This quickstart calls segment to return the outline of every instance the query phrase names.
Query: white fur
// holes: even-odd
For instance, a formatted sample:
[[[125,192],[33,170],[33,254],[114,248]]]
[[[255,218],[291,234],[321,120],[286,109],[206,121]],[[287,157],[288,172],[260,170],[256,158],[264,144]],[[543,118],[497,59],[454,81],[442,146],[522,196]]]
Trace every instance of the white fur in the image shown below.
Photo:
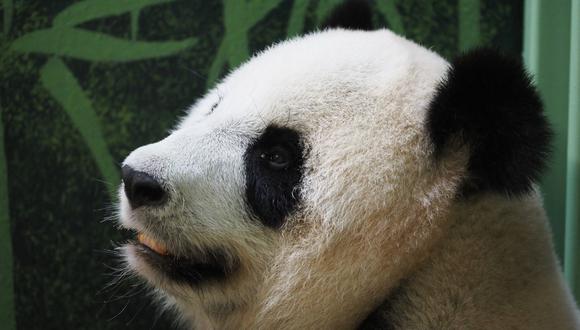
[[[129,266],[166,294],[168,303],[176,308],[196,328],[260,328],[265,329],[354,328],[382,303],[403,280],[408,280],[418,296],[395,307],[402,317],[393,321],[405,328],[425,328],[440,312],[447,317],[454,314],[443,306],[438,310],[439,289],[451,286],[473,305],[455,310],[458,322],[466,321],[469,329],[525,325],[555,329],[579,326],[575,306],[563,284],[552,250],[546,220],[535,193],[518,201],[495,196],[458,205],[454,198],[457,187],[465,173],[467,152],[459,147],[436,164],[432,160],[432,149],[424,128],[426,110],[439,80],[444,76],[449,64],[436,54],[386,30],[363,32],[332,30],[312,34],[273,46],[235,70],[195,105],[167,139],[136,149],[124,163],[160,178],[172,193],[168,204],[158,209],[142,208],[132,210],[121,192],[121,221],[124,226],[145,232],[166,244],[173,254],[186,254],[213,247],[224,247],[241,261],[241,269],[225,282],[195,288],[170,282],[126,248]],[[244,203],[245,185],[243,155],[249,144],[270,124],[293,128],[302,133],[308,152],[302,184],[302,203],[281,230],[268,229],[248,216]],[[518,255],[522,262],[503,263],[494,280],[478,275],[477,270],[494,267],[500,256]],[[505,293],[503,279],[516,279],[537,285],[511,286],[514,292]],[[480,220],[483,209],[495,209],[500,204],[507,213],[495,212]],[[472,294],[473,281],[482,286],[482,296]],[[487,224],[496,225],[498,238],[490,234]],[[495,256],[488,259],[477,257],[478,250]],[[478,249],[467,246],[462,245],[477,241]],[[509,308],[500,308],[502,301],[509,301]],[[470,241],[460,241],[467,230]]]

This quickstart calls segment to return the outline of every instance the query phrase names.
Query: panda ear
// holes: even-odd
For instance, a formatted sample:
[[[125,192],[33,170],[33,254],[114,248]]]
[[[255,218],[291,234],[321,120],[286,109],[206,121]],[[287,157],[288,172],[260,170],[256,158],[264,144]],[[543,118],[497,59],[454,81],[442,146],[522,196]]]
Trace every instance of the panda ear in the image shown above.
[[[494,50],[486,49],[478,49],[460,56],[453,61],[445,79],[441,82],[431,103],[427,116],[427,129],[435,149],[435,157],[440,156],[444,150],[452,146],[449,142],[453,139],[457,139],[469,149],[468,177],[461,193],[466,194],[481,191],[492,191],[512,195],[518,195],[528,192],[539,179],[549,156],[552,132],[543,111],[542,102],[529,76],[520,60],[505,56]]]
[[[325,20],[321,27],[322,29],[327,28],[341,28],[353,30],[373,30],[372,17],[372,10],[368,1],[362,0],[348,0],[337,6]]]

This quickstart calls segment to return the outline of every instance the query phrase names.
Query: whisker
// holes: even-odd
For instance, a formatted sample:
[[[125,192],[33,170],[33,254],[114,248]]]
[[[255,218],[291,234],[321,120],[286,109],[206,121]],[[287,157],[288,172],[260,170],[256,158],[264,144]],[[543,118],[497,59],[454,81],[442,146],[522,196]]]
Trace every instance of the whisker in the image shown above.
[[[120,312],[119,312],[114,316],[108,320],[109,322],[113,320],[124,312],[128,305],[130,301],[130,299],[129,299],[121,310]]]
[[[197,71],[191,68],[184,66],[182,66],[182,68],[191,73],[197,78],[198,78],[203,82],[204,82],[208,79],[206,77]]]

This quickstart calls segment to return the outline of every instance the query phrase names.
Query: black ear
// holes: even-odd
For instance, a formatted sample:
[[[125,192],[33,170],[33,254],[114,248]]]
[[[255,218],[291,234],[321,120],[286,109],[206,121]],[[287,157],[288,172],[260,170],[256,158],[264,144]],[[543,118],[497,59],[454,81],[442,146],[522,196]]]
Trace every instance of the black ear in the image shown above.
[[[325,20],[321,27],[324,28],[342,28],[354,30],[373,30],[372,21],[372,10],[368,1],[362,0],[347,0],[335,8],[332,12]]]
[[[427,115],[427,129],[435,148],[435,156],[441,155],[452,138],[457,139],[468,146],[470,153],[468,169],[469,173],[462,192],[466,194],[482,191],[493,191],[511,195],[519,195],[529,191],[533,185],[540,177],[550,153],[552,132],[543,111],[542,102],[529,76],[520,60],[505,56],[494,50],[486,49],[478,49],[460,56],[453,61],[445,79],[440,83]]]

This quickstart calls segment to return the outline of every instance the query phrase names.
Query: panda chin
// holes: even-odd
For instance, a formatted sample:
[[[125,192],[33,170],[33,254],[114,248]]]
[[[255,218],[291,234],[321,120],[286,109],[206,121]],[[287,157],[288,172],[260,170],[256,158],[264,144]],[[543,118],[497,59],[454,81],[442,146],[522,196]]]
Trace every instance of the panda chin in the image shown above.
[[[238,269],[239,262],[235,259],[223,249],[216,248],[199,253],[194,257],[190,256],[176,256],[169,253],[160,253],[158,248],[149,246],[138,241],[130,241],[131,250],[135,257],[140,261],[145,263],[168,279],[177,283],[190,285],[195,287],[213,282],[218,282],[226,280],[229,277]]]

